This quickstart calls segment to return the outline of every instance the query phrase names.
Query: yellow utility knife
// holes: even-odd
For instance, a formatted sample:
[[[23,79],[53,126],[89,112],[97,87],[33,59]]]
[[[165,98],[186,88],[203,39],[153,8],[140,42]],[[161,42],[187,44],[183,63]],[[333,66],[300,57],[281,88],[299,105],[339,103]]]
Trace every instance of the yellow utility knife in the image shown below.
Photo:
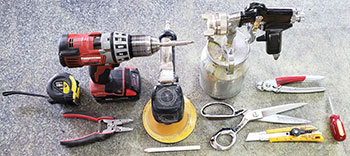
[[[301,126],[296,126],[284,128],[276,129],[272,129],[261,132],[259,132],[249,133],[247,137],[246,141],[259,141],[280,142],[322,142],[325,140],[324,139],[321,132],[317,130],[317,128],[313,126],[309,125],[305,125]]]

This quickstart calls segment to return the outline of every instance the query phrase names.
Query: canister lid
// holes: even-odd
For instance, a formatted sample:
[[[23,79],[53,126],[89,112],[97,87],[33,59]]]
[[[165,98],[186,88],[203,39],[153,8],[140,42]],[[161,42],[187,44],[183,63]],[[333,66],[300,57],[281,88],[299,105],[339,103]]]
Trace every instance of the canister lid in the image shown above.
[[[236,66],[241,64],[247,59],[250,52],[249,44],[246,39],[247,38],[242,32],[238,31],[236,32],[236,36],[234,39],[235,45],[234,43],[233,54],[233,60],[227,61],[226,60],[225,54],[222,45],[214,41],[209,41],[207,47],[208,45],[208,55],[210,59],[218,65],[227,66],[232,63]]]

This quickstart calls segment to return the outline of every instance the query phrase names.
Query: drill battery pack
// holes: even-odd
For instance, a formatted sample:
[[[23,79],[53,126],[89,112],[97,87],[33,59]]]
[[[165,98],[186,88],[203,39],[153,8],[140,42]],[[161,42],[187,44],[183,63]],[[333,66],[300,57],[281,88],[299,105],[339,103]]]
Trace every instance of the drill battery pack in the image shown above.
[[[95,83],[90,79],[89,87],[91,93],[97,102],[114,102],[124,100],[138,100],[141,92],[141,79],[140,74],[137,68],[129,67],[118,67],[113,70],[110,71],[108,82],[104,84],[101,84]]]

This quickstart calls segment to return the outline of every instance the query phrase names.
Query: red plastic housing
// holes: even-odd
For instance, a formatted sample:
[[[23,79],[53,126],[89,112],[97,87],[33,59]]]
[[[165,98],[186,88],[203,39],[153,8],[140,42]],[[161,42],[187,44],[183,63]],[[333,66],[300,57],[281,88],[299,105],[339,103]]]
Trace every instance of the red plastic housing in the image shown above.
[[[69,67],[79,67],[87,65],[103,65],[106,63],[106,59],[104,55],[100,55],[99,53],[99,49],[94,49],[94,45],[93,44],[95,36],[99,36],[102,35],[98,32],[91,32],[93,33],[79,34],[68,34],[67,41],[70,49],[71,48],[78,48],[79,50],[79,55],[77,56],[65,56],[64,59],[65,64]]]
[[[286,77],[279,77],[275,78],[276,82],[278,86],[289,83],[293,82],[297,82],[304,81],[306,78],[306,76],[288,76]]]
[[[331,124],[331,128],[333,136],[336,141],[344,141],[346,138],[346,134],[344,126],[341,120],[340,121],[340,116],[338,114],[334,114],[330,116]]]
[[[130,88],[127,88],[125,82],[126,84],[125,79],[130,79],[125,76],[125,69],[131,69],[136,70],[136,68],[130,67],[123,67],[122,70],[122,88],[117,88],[115,89],[119,89],[122,91],[121,94],[114,93],[110,93],[106,92],[106,89],[105,84],[101,84],[95,83],[90,79],[89,87],[90,89],[91,94],[95,97],[99,97],[114,96],[120,96],[118,97],[127,96],[137,96],[138,93],[134,90]],[[134,86],[138,86],[139,89],[140,85],[138,81],[138,80],[131,78],[131,83],[130,85]],[[96,77],[98,77],[97,75]]]

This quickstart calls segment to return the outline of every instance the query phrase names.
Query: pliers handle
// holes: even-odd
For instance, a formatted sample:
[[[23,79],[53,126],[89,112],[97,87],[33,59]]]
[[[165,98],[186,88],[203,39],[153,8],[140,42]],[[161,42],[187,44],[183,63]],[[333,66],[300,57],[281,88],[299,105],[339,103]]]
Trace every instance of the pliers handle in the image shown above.
[[[316,76],[306,75],[304,76],[292,76],[278,77],[270,80],[262,81],[257,83],[257,88],[262,91],[272,91],[277,93],[281,92],[282,93],[308,93],[321,92],[325,91],[325,88],[323,87],[315,87],[301,88],[284,86],[282,85],[294,82],[310,82],[322,80],[325,77],[323,76]]]
[[[310,82],[322,80],[325,77],[323,76],[318,76],[309,75],[305,76],[291,76],[279,77],[275,78],[277,85],[280,86],[284,84],[286,84],[294,82]]]
[[[74,146],[78,146],[96,142],[105,140],[106,139],[110,137],[115,131],[101,131],[101,126],[102,122],[109,120],[115,120],[115,118],[111,117],[104,117],[106,116],[96,118],[80,112],[67,112],[69,113],[65,113],[61,116],[64,118],[80,118],[92,120],[99,123],[99,130],[90,134],[80,137],[72,139],[62,140],[60,140],[60,144],[63,145],[71,147]]]

